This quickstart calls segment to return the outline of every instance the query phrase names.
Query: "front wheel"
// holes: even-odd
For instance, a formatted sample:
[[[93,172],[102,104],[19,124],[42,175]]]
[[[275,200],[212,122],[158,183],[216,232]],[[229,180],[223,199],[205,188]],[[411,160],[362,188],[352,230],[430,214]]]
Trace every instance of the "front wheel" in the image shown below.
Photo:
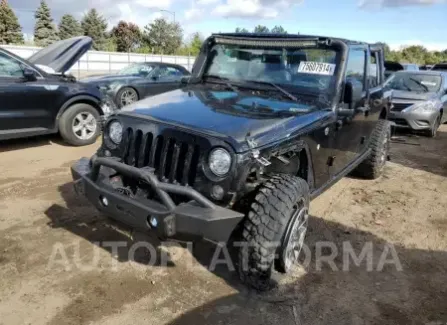
[[[288,272],[297,260],[304,243],[307,228],[309,204],[310,198],[308,185],[304,179],[288,175],[276,175],[261,186],[252,203],[242,229],[242,239],[246,244],[243,249],[239,249],[238,268],[242,282],[258,290],[267,290],[270,285],[270,280],[275,264],[280,272]]]
[[[117,96],[117,103],[119,108],[121,108],[127,105],[131,104],[139,100],[138,94],[136,90],[130,87],[124,87],[118,91]]]
[[[431,138],[432,138],[436,137],[437,133],[438,130],[441,124],[441,115],[439,115],[435,121],[433,125],[430,130],[427,131],[427,136]]]
[[[97,110],[93,106],[82,103],[71,105],[64,113],[63,113],[59,120],[59,131],[63,139],[68,143],[75,146],[82,146],[94,143],[100,134],[100,128],[99,124],[100,116]]]

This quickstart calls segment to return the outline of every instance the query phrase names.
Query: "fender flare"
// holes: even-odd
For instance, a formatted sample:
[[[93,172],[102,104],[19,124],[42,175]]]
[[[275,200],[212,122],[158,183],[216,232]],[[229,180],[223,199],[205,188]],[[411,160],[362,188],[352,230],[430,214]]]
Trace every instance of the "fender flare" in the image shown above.
[[[101,107],[101,100],[98,98],[91,95],[77,95],[73,97],[72,97],[65,102],[59,110],[57,115],[56,118],[56,123],[57,123],[64,112],[71,106],[76,103],[86,103],[90,104],[97,109],[100,114],[100,115],[104,115],[104,113]]]

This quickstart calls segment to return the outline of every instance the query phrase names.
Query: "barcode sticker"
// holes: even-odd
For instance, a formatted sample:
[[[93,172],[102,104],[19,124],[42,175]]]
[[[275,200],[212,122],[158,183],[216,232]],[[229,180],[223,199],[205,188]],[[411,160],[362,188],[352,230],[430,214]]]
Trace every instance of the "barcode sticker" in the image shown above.
[[[318,62],[306,61],[302,61],[299,66],[298,69],[298,73],[316,74],[333,76],[332,75],[334,74],[336,65],[334,64]]]

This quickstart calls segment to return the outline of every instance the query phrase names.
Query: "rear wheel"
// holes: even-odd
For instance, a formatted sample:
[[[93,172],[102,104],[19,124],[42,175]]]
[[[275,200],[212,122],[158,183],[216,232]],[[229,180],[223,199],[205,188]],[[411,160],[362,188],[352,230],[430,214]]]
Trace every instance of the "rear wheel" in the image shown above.
[[[389,121],[385,120],[379,120],[374,130],[370,141],[369,148],[371,149],[371,153],[353,172],[354,175],[365,178],[370,179],[375,179],[381,176],[383,172],[388,156],[390,147],[391,131],[391,125]]]
[[[64,113],[63,113],[59,120],[59,131],[63,139],[68,143],[75,146],[89,145],[95,142],[100,133],[100,129],[99,122],[100,116],[97,110],[93,106],[82,103],[71,105]]]
[[[258,290],[267,290],[270,285],[270,280],[275,264],[280,272],[288,272],[297,260],[302,247],[307,229],[309,202],[309,189],[306,181],[300,178],[288,175],[276,175],[262,185],[251,204],[250,210],[243,225],[242,238],[248,249],[239,249],[238,268],[241,279],[248,285]]]

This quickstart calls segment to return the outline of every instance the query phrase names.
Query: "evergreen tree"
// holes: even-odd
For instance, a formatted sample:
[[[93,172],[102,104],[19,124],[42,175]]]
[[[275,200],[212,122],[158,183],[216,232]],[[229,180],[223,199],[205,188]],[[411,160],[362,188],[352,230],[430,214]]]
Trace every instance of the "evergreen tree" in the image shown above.
[[[280,26],[274,26],[276,27],[272,28],[270,32],[274,34],[287,34],[287,32],[283,27],[279,25]]]
[[[249,32],[246,28],[242,28],[238,27],[235,29],[235,33],[249,33]]]
[[[259,25],[254,28],[254,33],[268,33],[270,32],[269,28],[266,28],[268,27],[261,25]]]
[[[108,44],[107,35],[106,28],[107,30],[107,23],[105,19],[98,13],[96,9],[91,9],[82,19],[81,25],[84,35],[88,36],[92,38],[93,42],[92,48],[95,50],[105,50]]]
[[[54,42],[58,40],[57,31],[52,19],[50,10],[48,6],[44,0],[42,0],[39,7],[35,13],[35,17],[36,21],[34,29],[34,41],[37,46],[45,47]]]
[[[21,27],[18,21],[17,17],[7,2],[7,0],[1,0],[0,5],[0,44],[22,44],[24,41]]]
[[[61,18],[58,28],[58,33],[59,37],[61,40],[66,39],[77,36],[83,35],[83,31],[82,31],[80,23],[75,19],[75,17],[69,14],[64,14]]]

